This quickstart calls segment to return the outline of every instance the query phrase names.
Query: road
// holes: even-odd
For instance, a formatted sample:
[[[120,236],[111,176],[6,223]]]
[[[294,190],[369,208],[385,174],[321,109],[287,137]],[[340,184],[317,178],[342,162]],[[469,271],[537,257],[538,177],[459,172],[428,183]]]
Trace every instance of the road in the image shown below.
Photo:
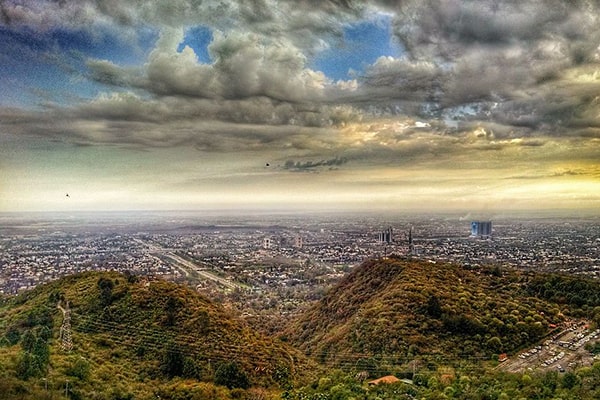
[[[237,288],[243,290],[243,286],[212,273],[196,263],[187,260],[168,249],[163,248],[155,243],[148,242],[136,237],[135,241],[148,249],[149,253],[159,255],[171,261],[173,265],[179,269],[189,278],[192,273],[205,279],[211,280],[225,287],[225,288],[233,290]]]
[[[212,280],[230,289],[242,288],[242,286],[236,283],[214,274],[202,268],[196,264],[181,257],[171,252],[166,252],[162,255],[172,260],[176,263],[190,270],[207,279]]]

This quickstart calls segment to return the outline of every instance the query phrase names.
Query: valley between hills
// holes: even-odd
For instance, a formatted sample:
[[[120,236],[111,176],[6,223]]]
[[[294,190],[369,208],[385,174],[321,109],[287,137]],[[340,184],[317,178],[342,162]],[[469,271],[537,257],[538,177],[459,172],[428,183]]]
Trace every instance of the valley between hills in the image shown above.
[[[0,388],[8,399],[280,399],[540,398],[596,398],[600,384],[600,366],[593,354],[600,352],[598,329],[600,318],[600,282],[586,277],[532,272],[505,268],[429,262],[408,257],[393,256],[368,260],[348,273],[319,300],[267,329],[252,325],[258,321],[244,319],[236,309],[184,285],[115,272],[88,272],[68,276],[15,296],[2,298],[0,309]],[[368,383],[383,376],[395,376],[397,383],[372,385]]]

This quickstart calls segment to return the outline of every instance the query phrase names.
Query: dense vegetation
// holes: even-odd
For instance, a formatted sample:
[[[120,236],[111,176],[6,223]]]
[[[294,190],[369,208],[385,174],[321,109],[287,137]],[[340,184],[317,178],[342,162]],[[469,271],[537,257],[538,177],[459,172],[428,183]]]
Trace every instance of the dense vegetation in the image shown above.
[[[343,367],[352,366],[376,373],[393,370],[392,365],[402,365],[416,357],[441,360],[453,359],[489,360],[501,352],[513,352],[538,341],[574,311],[568,304],[548,301],[539,296],[536,289],[539,284],[529,273],[488,268],[468,269],[457,265],[393,258],[368,261],[353,271],[319,302],[298,318],[291,328],[286,331],[284,337],[307,353],[328,364]],[[598,283],[577,278],[581,282],[594,287],[598,294]],[[572,284],[574,291],[580,287]]]
[[[577,277],[486,268],[470,268],[454,265],[392,257],[368,261],[353,270],[319,301],[296,318],[281,336],[286,343],[263,336],[233,316],[226,308],[184,286],[161,281],[141,281],[134,276],[115,273],[88,273],[71,276],[14,297],[0,299],[0,391],[2,398],[13,399],[233,399],[262,400],[410,399],[415,398],[438,399],[600,399],[600,364],[564,373],[531,371],[525,374],[509,374],[494,370],[495,356],[502,352],[513,353],[550,335],[558,324],[572,317],[586,317],[600,323],[600,282]],[[390,373],[406,381],[388,385],[368,386],[367,381]],[[589,351],[599,353],[599,345],[590,342]],[[309,361],[302,353],[310,354],[319,365]]]
[[[597,280],[583,279],[580,277],[561,274],[540,274],[535,276],[529,281],[527,286],[528,292],[536,296],[561,304],[567,304],[574,308],[585,311],[591,308],[600,306],[600,284]]]
[[[354,377],[338,372],[317,380],[310,385],[283,394],[281,399],[292,400],[339,400],[350,399],[377,400],[381,399],[394,400],[426,399],[431,400],[453,399],[468,400],[529,400],[556,399],[569,400],[600,399],[600,362],[592,367],[582,368],[574,372],[559,373],[554,371],[544,373],[514,374],[507,374],[467,364],[457,368],[442,367],[435,369],[424,369],[411,380],[390,384],[382,384],[370,387]]]
[[[235,319],[222,307],[186,287],[162,281],[138,282],[136,277],[111,273],[87,273],[66,278],[6,301],[0,308],[0,361],[0,392],[14,398],[56,398],[60,395],[84,399],[167,398],[241,398],[257,391],[257,387],[271,388],[274,393],[293,384],[295,379],[305,376],[305,371],[313,370],[302,355],[288,346],[255,333],[243,323]],[[62,310],[68,309],[70,314],[72,349],[68,352],[68,339]]]
[[[356,269],[344,279],[319,302],[303,313],[285,333],[285,338],[327,365],[339,367],[339,371],[320,378],[309,385],[285,393],[281,398],[293,400],[378,399],[600,399],[600,363],[564,373],[535,371],[523,374],[510,374],[495,370],[495,356],[500,352],[513,352],[538,342],[555,330],[554,326],[572,317],[586,317],[600,323],[600,282],[592,279],[554,274],[539,274],[498,268],[466,268],[458,265],[433,263],[393,257],[383,260],[370,260]],[[407,381],[388,385],[367,386],[364,381],[390,373]],[[597,344],[588,346],[590,351],[598,352]]]

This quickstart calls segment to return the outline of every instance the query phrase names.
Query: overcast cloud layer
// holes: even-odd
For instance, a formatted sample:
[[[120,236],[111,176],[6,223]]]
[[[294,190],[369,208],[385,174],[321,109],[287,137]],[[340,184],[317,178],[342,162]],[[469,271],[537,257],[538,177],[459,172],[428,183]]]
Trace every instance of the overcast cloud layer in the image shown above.
[[[0,210],[35,210],[242,207],[389,209],[462,209],[485,210],[548,208],[600,210],[600,6],[596,1],[522,0],[369,1],[236,1],[130,0],[26,1],[6,0],[0,3],[0,157]]]

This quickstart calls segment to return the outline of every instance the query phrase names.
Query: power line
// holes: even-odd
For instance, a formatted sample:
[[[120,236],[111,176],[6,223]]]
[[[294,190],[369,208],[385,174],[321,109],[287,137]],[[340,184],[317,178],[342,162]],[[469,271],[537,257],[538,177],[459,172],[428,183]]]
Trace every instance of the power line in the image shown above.
[[[293,369],[298,361],[298,354],[291,354],[285,349],[276,343],[270,343],[267,347],[267,351],[272,354],[259,353],[249,344],[244,344],[222,341],[216,348],[214,341],[202,333],[177,333],[172,339],[177,346],[168,350],[184,356],[193,355],[200,359],[224,362],[230,361],[238,357],[242,357],[257,366],[268,364],[274,365],[287,361],[291,361],[290,365]],[[489,357],[477,356],[470,354],[460,354],[454,357],[436,353],[421,353],[413,357],[399,354],[382,354],[345,351],[331,351],[327,350],[310,355],[305,355],[308,359],[326,367],[332,367],[344,370],[358,370],[372,372],[378,372],[387,365],[396,366],[408,364],[416,359],[421,360],[429,359],[448,362],[473,361],[480,361],[489,359]],[[166,350],[165,341],[170,333],[159,329],[146,326],[127,326],[118,322],[98,320],[84,315],[74,315],[76,323],[76,330],[85,333],[107,333],[117,336],[121,342],[136,342],[150,351],[160,354]],[[317,362],[314,358],[322,358],[322,362]],[[373,365],[368,360],[374,360]]]

